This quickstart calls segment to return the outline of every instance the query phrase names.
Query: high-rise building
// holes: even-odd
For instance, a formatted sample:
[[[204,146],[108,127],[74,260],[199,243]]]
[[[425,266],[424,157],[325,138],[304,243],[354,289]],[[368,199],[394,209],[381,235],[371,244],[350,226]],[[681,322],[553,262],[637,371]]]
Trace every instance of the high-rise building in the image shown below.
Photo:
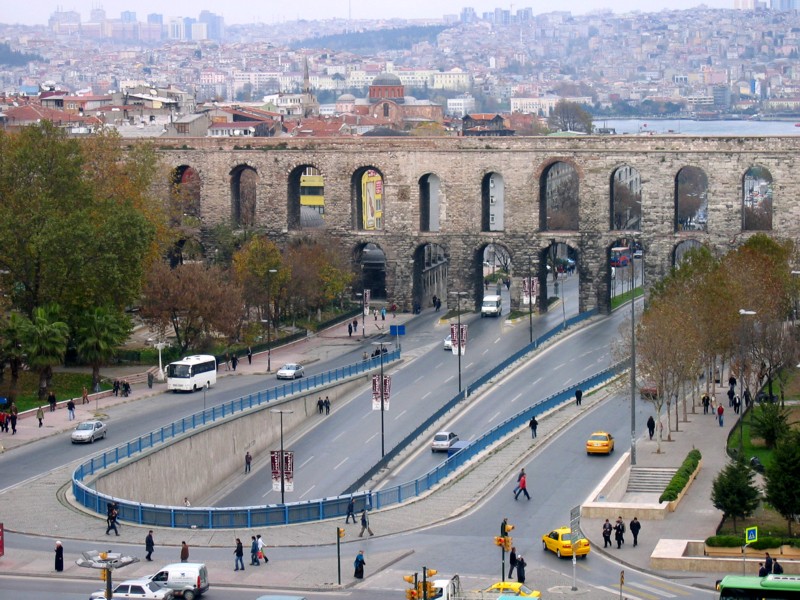
[[[147,15],[147,23],[152,24],[163,25],[163,15],[156,13],[152,13]]]
[[[225,37],[225,26],[223,17],[206,10],[203,10],[200,14],[198,19],[200,23],[205,23],[207,30],[207,39],[222,41]]]
[[[100,23],[106,20],[106,14],[104,9],[100,8],[93,8],[90,12],[89,22],[94,23]]]
[[[137,21],[136,17],[136,13],[132,11],[123,11],[120,18],[123,23],[134,23]]]

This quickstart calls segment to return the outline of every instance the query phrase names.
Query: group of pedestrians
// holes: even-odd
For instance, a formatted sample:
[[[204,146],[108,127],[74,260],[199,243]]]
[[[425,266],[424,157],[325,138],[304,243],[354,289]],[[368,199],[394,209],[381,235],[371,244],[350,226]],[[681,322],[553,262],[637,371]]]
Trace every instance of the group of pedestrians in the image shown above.
[[[617,549],[621,549],[625,542],[624,538],[626,531],[626,527],[621,515],[619,515],[613,526],[607,518],[602,527],[602,535],[604,542],[604,548],[612,545],[611,539],[612,533],[617,544]],[[630,531],[633,538],[633,547],[638,546],[638,536],[641,529],[641,524],[636,516],[632,520],[629,524]]]
[[[759,563],[758,577],[764,577],[770,574],[783,574],[784,572],[782,565],[780,565],[777,558],[773,559],[767,551],[765,554],[765,560],[763,563]]]
[[[517,484],[513,491],[515,500],[518,500],[519,495],[524,493],[524,494],[529,501],[531,498],[527,490],[527,475],[523,467],[518,475],[517,480]]]
[[[509,557],[509,567],[508,578],[512,579],[515,570],[518,583],[524,584],[526,575],[525,570],[527,564],[522,555],[516,553],[516,547],[512,546]]]
[[[226,352],[224,356],[224,359],[226,371],[230,371],[231,370],[235,372],[238,365],[239,358],[235,352],[230,353]],[[252,352],[249,346],[247,350],[248,363],[251,364],[252,362]]]
[[[16,428],[18,417],[18,408],[13,400],[6,411],[3,407],[0,411],[0,431],[8,433],[11,428],[12,435],[16,434]]]
[[[318,414],[323,415],[321,414],[329,415],[330,413],[331,403],[327,395],[324,400],[320,396],[317,402]]]
[[[112,385],[112,391],[114,396],[117,397],[121,394],[124,398],[125,397],[129,396],[131,392],[131,386],[129,382],[125,379],[121,380],[115,379]]]

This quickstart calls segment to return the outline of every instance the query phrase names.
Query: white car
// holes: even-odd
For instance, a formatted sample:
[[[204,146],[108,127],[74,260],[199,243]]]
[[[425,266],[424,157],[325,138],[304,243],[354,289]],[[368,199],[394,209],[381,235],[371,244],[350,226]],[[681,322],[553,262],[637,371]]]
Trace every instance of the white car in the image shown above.
[[[443,347],[445,351],[452,351],[452,339],[450,335],[449,335],[444,339],[443,343]]]
[[[139,599],[160,600],[171,600],[173,597],[173,591],[164,587],[148,579],[136,579],[134,580],[127,580],[115,585],[112,589],[112,599],[133,598]],[[90,600],[100,600],[105,598],[105,589],[91,593]]]
[[[457,433],[445,431],[441,431],[436,433],[433,439],[431,448],[432,452],[441,451],[448,452],[451,446],[459,440]]]
[[[281,367],[277,372],[277,379],[292,379],[299,378],[304,376],[304,367],[301,365],[293,363],[289,363]]]
[[[107,427],[104,422],[97,420],[87,421],[81,422],[71,434],[71,439],[72,443],[92,443],[97,439],[104,439],[107,434]]]

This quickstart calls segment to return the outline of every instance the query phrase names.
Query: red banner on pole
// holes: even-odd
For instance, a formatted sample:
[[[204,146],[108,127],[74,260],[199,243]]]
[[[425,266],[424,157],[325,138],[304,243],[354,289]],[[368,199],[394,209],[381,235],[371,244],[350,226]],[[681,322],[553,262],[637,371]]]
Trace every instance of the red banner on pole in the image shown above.
[[[284,451],[284,491],[288,492],[293,491],[293,451]],[[272,482],[273,491],[281,491],[280,451],[271,451],[270,456],[271,460]]]
[[[375,374],[372,379],[372,410],[381,410],[381,404],[380,375]],[[384,375],[383,388],[384,411],[388,411],[390,403],[391,379],[390,375]]]

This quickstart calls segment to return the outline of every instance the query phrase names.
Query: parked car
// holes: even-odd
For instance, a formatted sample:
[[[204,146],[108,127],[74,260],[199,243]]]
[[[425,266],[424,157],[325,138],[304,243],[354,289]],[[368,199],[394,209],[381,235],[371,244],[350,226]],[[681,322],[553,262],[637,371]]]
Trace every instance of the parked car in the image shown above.
[[[148,579],[136,579],[123,581],[113,586],[112,591],[112,600],[133,598],[136,599],[161,600],[170,600],[174,597],[172,590],[164,587]],[[98,600],[105,599],[105,589],[91,593],[90,600]]]
[[[587,454],[603,454],[610,455],[614,450],[614,438],[609,432],[599,431],[591,434],[586,443],[586,450]]]
[[[493,597],[493,594],[503,594],[507,596],[522,597],[532,597],[537,598],[541,597],[541,593],[539,591],[529,588],[524,584],[512,581],[503,581],[495,583],[483,592],[483,596],[487,598]]]
[[[153,582],[173,591],[175,597],[187,600],[195,600],[208,590],[210,586],[206,564],[200,563],[173,563],[163,567],[151,578]]]
[[[301,365],[293,363],[289,363],[281,367],[277,372],[277,379],[292,379],[299,378],[304,376],[304,367]]]
[[[107,426],[103,421],[96,420],[87,421],[81,422],[71,434],[71,439],[72,443],[92,443],[97,439],[104,439],[107,434]]]
[[[440,431],[435,434],[433,439],[431,448],[432,452],[441,451],[448,452],[451,446],[459,440],[457,433],[446,431]]]
[[[448,335],[444,340],[443,345],[443,349],[446,351],[452,351],[452,339],[450,335]]]
[[[629,264],[629,260],[627,255],[617,255],[619,256],[612,257],[610,261],[610,267],[625,267]]]
[[[555,553],[559,558],[564,557],[571,557],[573,554],[573,549],[571,541],[571,528],[566,526],[555,529],[544,535],[542,539],[543,543],[543,550]],[[574,550],[576,557],[586,557],[590,551],[590,544],[588,540],[580,537]]]

